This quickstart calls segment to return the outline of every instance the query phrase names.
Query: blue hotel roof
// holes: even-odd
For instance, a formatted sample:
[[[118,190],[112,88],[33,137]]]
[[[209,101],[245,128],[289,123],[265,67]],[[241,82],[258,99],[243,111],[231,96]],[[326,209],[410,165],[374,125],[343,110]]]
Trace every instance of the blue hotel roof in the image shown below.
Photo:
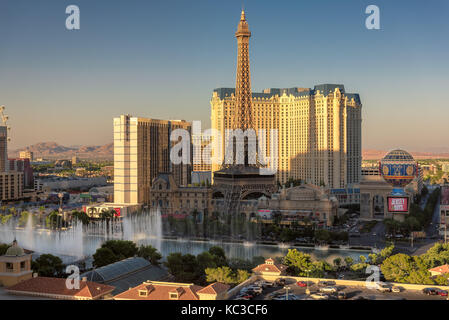
[[[253,98],[270,98],[276,95],[280,96],[285,93],[288,95],[291,95],[301,97],[313,95],[318,91],[326,96],[330,93],[334,92],[337,87],[343,93],[350,99],[354,98],[357,103],[361,103],[359,94],[355,93],[345,93],[344,85],[340,84],[322,84],[314,86],[314,89],[301,89],[297,87],[289,88],[270,88],[269,93],[259,92],[253,92],[252,95]],[[218,93],[219,99],[223,99],[228,96],[228,97],[235,93],[235,88],[217,88],[213,90]]]

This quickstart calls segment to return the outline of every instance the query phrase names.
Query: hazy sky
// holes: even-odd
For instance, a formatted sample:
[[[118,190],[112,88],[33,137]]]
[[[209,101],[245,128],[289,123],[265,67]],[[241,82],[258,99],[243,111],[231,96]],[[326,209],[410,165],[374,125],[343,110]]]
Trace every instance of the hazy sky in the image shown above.
[[[205,1],[170,0],[158,1],[48,0],[42,1],[0,0],[0,104],[6,105],[12,129],[10,148],[17,148],[43,141],[54,141],[66,145],[88,144],[97,145],[112,142],[112,118],[124,113],[145,117],[168,119],[202,120],[205,127],[209,127],[211,91],[217,87],[231,87],[235,86],[236,40],[234,36],[243,1]],[[244,5],[252,35],[250,45],[252,84],[254,92],[269,87],[310,87],[323,83],[343,83],[347,91],[360,93],[363,105],[363,149],[403,147],[413,151],[426,151],[441,148],[449,149],[449,39],[449,0],[412,1],[408,0],[382,1],[378,0],[360,1],[246,0]],[[78,5],[81,12],[81,30],[70,31],[65,28],[65,8],[72,3]],[[371,4],[379,5],[381,30],[365,29],[365,8]]]

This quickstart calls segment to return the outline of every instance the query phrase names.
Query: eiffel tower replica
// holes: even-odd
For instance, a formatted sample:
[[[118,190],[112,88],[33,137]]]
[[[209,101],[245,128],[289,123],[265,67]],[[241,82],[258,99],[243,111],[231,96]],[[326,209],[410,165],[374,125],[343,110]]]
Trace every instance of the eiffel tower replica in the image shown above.
[[[220,170],[214,172],[213,194],[223,194],[224,204],[224,214],[238,214],[240,210],[240,204],[242,200],[252,199],[256,199],[263,195],[270,198],[272,193],[276,192],[275,174],[260,174],[261,167],[257,159],[257,152],[251,152],[249,147],[250,139],[248,138],[244,143],[243,156],[236,153],[243,151],[237,148],[233,141],[227,143],[232,143],[233,157],[232,163],[224,164]],[[252,100],[250,76],[249,45],[249,40],[251,33],[243,9],[241,13],[241,18],[235,35],[237,39],[238,50],[236,80],[235,99],[235,111],[233,125],[233,129],[240,129],[244,132],[249,129],[257,130],[253,125],[252,108]],[[242,164],[236,159],[244,159]]]

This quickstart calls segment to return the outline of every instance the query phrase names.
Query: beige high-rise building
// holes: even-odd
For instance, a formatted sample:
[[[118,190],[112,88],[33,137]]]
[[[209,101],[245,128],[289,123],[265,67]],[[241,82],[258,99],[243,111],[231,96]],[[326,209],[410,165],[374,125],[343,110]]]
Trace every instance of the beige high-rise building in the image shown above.
[[[23,196],[24,176],[23,172],[19,172],[14,170],[10,170],[10,163],[8,160],[7,146],[8,142],[8,128],[5,126],[0,126],[0,201],[12,201],[21,199]]]
[[[119,204],[148,204],[150,199],[150,192],[152,181],[155,178],[161,173],[172,173],[175,180],[178,185],[186,185],[190,183],[191,165],[185,164],[173,165],[170,160],[170,152],[171,146],[176,142],[170,143],[170,136],[172,131],[178,129],[184,129],[191,133],[191,123],[181,120],[163,120],[135,117],[128,115],[122,115],[114,119],[114,203]]]
[[[24,159],[30,159],[28,160],[33,161],[33,152],[28,150],[23,150],[25,151],[20,151],[19,156],[19,158]]]
[[[207,163],[206,159],[203,159],[202,154],[203,154],[206,147],[208,147],[209,141],[207,140],[203,140],[203,139],[202,135],[192,135],[193,153],[193,171],[198,172],[210,172],[211,170],[211,164]]]
[[[278,170],[276,175],[278,182],[285,183],[290,179],[299,179],[317,185],[324,185],[331,188],[341,188],[360,181],[361,171],[361,102],[358,94],[346,93],[343,85],[331,84],[316,85],[313,89],[306,88],[266,89],[261,93],[252,93],[252,122],[255,130],[266,129],[266,152],[267,156],[271,155],[270,138],[270,129],[277,129],[279,139],[278,150]],[[219,129],[222,133],[222,146],[225,145],[224,130],[233,128],[236,101],[234,88],[218,88],[213,91],[211,102],[211,125],[213,129]],[[217,164],[212,164],[212,171],[216,171],[221,167]]]

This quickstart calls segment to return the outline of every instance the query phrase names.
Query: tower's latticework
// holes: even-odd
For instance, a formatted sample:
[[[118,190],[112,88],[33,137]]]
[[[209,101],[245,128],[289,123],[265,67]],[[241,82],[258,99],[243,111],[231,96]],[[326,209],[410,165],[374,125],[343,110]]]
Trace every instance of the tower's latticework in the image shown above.
[[[244,130],[249,129],[253,129],[252,120],[251,91],[250,71],[249,50],[249,40],[251,35],[244,11],[242,11],[240,20],[237,31],[235,35],[237,39],[238,48],[237,57],[236,84],[235,96],[236,98],[236,109],[234,125],[234,129],[240,129]]]
[[[264,195],[270,198],[272,193],[276,191],[274,175],[261,175],[257,161],[257,153],[250,150],[250,145],[255,146],[257,151],[256,131],[254,131],[254,136],[248,135],[244,144],[244,150],[238,150],[234,141],[228,141],[228,143],[232,143],[234,159],[233,163],[225,165],[218,171],[214,172],[214,195],[221,195],[223,202],[223,206],[220,211],[229,214],[239,213],[240,204],[242,200],[254,199]],[[242,10],[239,24],[235,34],[238,46],[235,97],[235,111],[233,125],[233,129],[239,129],[244,132],[248,130],[254,130],[252,113],[252,99],[250,75],[249,48],[249,40],[251,35],[244,11]],[[243,158],[245,163],[238,163],[234,160],[238,159],[237,152],[244,152]]]

